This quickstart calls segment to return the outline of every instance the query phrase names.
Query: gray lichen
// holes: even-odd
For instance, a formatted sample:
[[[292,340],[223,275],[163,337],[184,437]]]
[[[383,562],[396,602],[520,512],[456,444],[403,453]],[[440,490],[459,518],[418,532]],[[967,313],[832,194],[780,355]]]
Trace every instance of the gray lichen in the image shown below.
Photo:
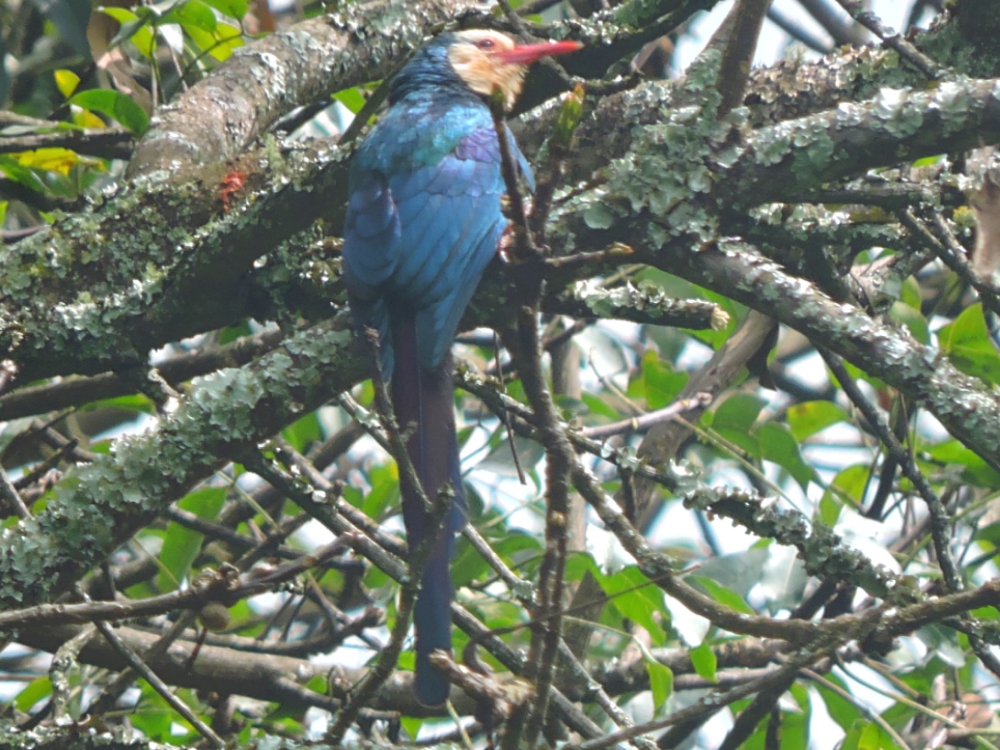
[[[175,413],[163,418],[158,426],[144,434],[120,438],[112,451],[79,468],[52,489],[41,514],[5,529],[0,536],[0,607],[25,606],[49,600],[108,554],[200,479],[205,477],[241,447],[253,446],[357,380],[364,368],[352,350],[353,335],[341,326],[324,325],[294,334],[285,345],[245,368],[230,368],[194,381],[190,394]]]

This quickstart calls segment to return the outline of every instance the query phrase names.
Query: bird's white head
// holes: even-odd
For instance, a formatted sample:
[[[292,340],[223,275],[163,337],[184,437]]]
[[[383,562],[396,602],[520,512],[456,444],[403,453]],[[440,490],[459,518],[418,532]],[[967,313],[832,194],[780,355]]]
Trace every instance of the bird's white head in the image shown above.
[[[533,63],[544,57],[562,54],[579,49],[581,45],[576,42],[546,42],[537,44],[519,45],[510,37],[500,32],[489,30],[468,30],[455,33],[455,42],[448,48],[448,60],[453,69],[472,91],[489,97],[497,87],[502,93],[506,108],[510,110],[520,93],[527,68]]]

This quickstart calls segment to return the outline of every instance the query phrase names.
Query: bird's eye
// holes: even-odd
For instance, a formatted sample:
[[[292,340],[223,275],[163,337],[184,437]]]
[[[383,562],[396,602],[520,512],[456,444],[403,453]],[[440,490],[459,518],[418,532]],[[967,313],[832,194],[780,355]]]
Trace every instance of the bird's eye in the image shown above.
[[[495,48],[495,44],[494,40],[490,39],[482,39],[476,44],[480,49],[487,50],[491,50]]]

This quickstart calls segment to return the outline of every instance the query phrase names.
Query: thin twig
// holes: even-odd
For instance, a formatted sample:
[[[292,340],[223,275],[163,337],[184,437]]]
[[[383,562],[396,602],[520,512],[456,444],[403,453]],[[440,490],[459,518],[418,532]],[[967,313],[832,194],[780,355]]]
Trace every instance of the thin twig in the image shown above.
[[[180,700],[149,666],[123,641],[106,621],[98,620],[96,626],[112,648],[124,659],[135,672],[145,679],[150,686],[179,714],[213,745],[218,748],[225,748],[225,742],[206,724],[194,712],[187,704]],[[76,586],[77,594],[83,598],[85,603],[89,603],[89,597],[78,582]]]
[[[512,426],[518,434],[536,440],[540,439],[536,424],[535,414],[525,405],[505,395],[499,393],[488,385],[478,380],[469,372],[459,373],[459,386],[481,399],[488,408],[499,416],[505,412],[510,413]],[[672,491],[676,489],[677,483],[675,478],[644,463],[636,464],[634,455],[627,455],[623,451],[608,444],[585,436],[574,430],[568,430],[567,435],[575,448],[599,457],[617,467],[629,466],[635,473]]]
[[[681,413],[694,408],[705,408],[712,402],[712,396],[708,393],[699,393],[692,398],[679,400],[661,409],[626,420],[579,430],[579,435],[593,439],[603,439],[617,435],[645,431],[654,425],[671,419]]]
[[[326,493],[303,486],[287,473],[256,451],[248,451],[240,459],[245,467],[269,483],[336,535],[343,535],[346,544],[397,580],[402,577],[404,568],[399,558],[406,555],[405,545],[381,531],[373,521],[341,498],[337,498],[328,504]]]
[[[137,673],[178,713],[217,748],[225,748],[225,742],[206,724],[199,718],[189,706],[173,694],[169,686],[158,677],[117,635],[112,627],[105,621],[99,621],[95,624],[104,637],[131,667]]]
[[[493,118],[501,159],[501,172],[505,183],[507,199],[509,203],[515,239],[515,256],[520,260],[527,260],[539,255],[532,238],[524,202],[518,184],[518,169],[512,154],[510,134],[504,119],[505,113],[505,102],[503,94],[497,87],[490,99],[490,108]]]
[[[903,58],[912,64],[930,80],[937,80],[945,76],[945,70],[932,59],[920,51],[910,42],[890,27],[886,26],[875,14],[868,10],[857,0],[836,0],[840,5],[860,24],[869,30],[882,41],[884,45],[894,50]]]
[[[561,662],[574,670],[571,679],[584,681],[586,685],[582,692],[595,700],[615,724],[620,727],[633,726],[633,722],[610,697],[601,686],[582,665],[564,640],[560,640],[559,651]],[[532,607],[532,588],[530,583],[518,577],[493,550],[486,541],[471,524],[467,524],[463,532],[472,545],[483,557],[518,600],[527,607]],[[640,738],[632,742],[644,750],[653,750],[653,744]]]
[[[49,671],[52,694],[49,702],[41,713],[46,714],[51,713],[53,719],[59,726],[67,716],[69,702],[72,696],[71,682],[68,675],[73,667],[78,666],[78,657],[80,652],[97,633],[96,627],[91,624],[84,628],[76,635],[61,645],[55,653]],[[28,727],[22,727],[23,732]]]
[[[611,262],[620,263],[634,254],[634,250],[630,246],[620,243],[616,243],[606,250],[591,252],[583,252],[565,256],[558,256],[545,259],[545,268],[555,270],[568,270],[600,265]],[[540,204],[536,204],[536,211],[540,210]]]
[[[721,96],[717,117],[722,118],[733,109],[741,104],[745,96],[754,54],[767,9],[771,4],[771,0],[739,0],[734,6],[716,34],[721,37],[724,46],[716,84],[716,88]],[[709,46],[713,46],[718,38],[714,36]]]
[[[344,550],[345,542],[340,539],[277,567],[266,576],[255,577],[242,582],[234,581],[235,569],[228,565],[219,571],[206,571],[196,577],[189,588],[145,599],[110,601],[98,600],[72,604],[43,604],[23,609],[0,612],[0,631],[29,626],[83,623],[101,620],[119,620],[140,617],[148,617],[180,609],[199,609],[209,602],[215,601],[230,605],[241,599],[264,593],[312,568],[322,564],[332,556]]]
[[[577,458],[566,432],[566,426],[556,410],[542,368],[542,349],[538,326],[538,305],[542,292],[542,281],[538,278],[535,283],[522,285],[523,300],[517,318],[516,347],[512,347],[523,387],[535,413],[546,454],[546,547],[539,573],[539,604],[537,615],[543,630],[541,636],[533,635],[530,654],[531,669],[529,675],[535,679],[536,699],[523,738],[528,745],[534,744],[545,720],[561,634],[561,614],[570,504],[570,472]]]
[[[47,473],[73,452],[79,446],[79,440],[74,438],[64,447],[56,450],[53,455],[33,466],[30,472],[23,475],[13,482],[14,487],[19,491],[27,489],[44,477]]]
[[[58,130],[54,132],[12,136],[0,136],[0,154],[28,151],[46,148],[65,148],[83,154],[109,159],[127,159],[131,157],[134,145],[134,136],[129,131],[113,128],[105,129],[86,129]]]
[[[121,695],[133,684],[136,678],[136,672],[128,666],[121,671],[111,683],[105,686],[102,692],[91,702],[88,713],[94,716],[102,716],[113,709]],[[169,630],[140,655],[143,663],[150,663],[161,657],[167,650],[197,618],[197,613],[194,609],[183,612],[172,625]]]
[[[571,91],[564,94],[561,106],[551,133],[544,143],[541,151],[547,156],[536,172],[536,185],[534,205],[530,219],[530,228],[538,243],[543,246],[546,244],[548,220],[555,191],[563,179],[565,159],[569,156],[574,133],[582,115],[585,92],[583,85],[578,85]],[[627,250],[627,254],[631,254],[631,249],[625,246]],[[572,267],[567,260],[566,267]]]
[[[512,457],[519,481],[522,486],[527,486],[527,481],[518,455],[508,412],[504,411],[502,418],[506,431],[508,441],[511,451]],[[506,386],[500,354],[500,345],[497,333],[494,331],[493,336],[496,370],[500,385],[504,392],[506,392]]]
[[[821,654],[803,653],[789,660],[787,665],[756,680],[734,687],[727,691],[715,690],[700,698],[697,702],[666,717],[607,734],[599,738],[580,743],[564,745],[565,750],[600,750],[645,734],[697,718],[706,713],[715,713],[722,707],[766,689],[784,680],[788,672],[792,673],[820,658]]]
[[[735,633],[770,638],[782,638],[797,644],[809,643],[819,636],[822,629],[815,623],[798,620],[778,620],[767,617],[753,616],[738,612],[704,594],[680,579],[673,561],[666,555],[651,548],[642,536],[627,520],[618,506],[607,496],[594,479],[583,467],[578,464],[573,471],[573,484],[595,510],[605,525],[618,539],[626,550],[635,558],[639,568],[645,575],[692,612],[706,618],[718,627]]]
[[[985,308],[1000,316],[1000,288],[988,280],[984,279],[978,275],[966,258],[966,251],[954,237],[943,218],[935,211],[933,217],[936,229],[946,246],[909,210],[895,212],[901,223],[918,240],[960,277],[971,285],[978,293]]]
[[[18,372],[18,368],[15,362],[10,359],[4,359],[0,361],[0,395],[7,391],[10,386],[14,382]]]
[[[23,521],[29,520],[32,516],[31,512],[20,496],[17,489],[1,465],[0,467],[0,499],[5,500],[11,511],[15,514]]]
[[[836,694],[853,705],[863,713],[868,719],[876,724],[889,735],[901,750],[908,750],[909,746],[895,730],[878,712],[873,710],[863,702],[859,701],[850,692],[845,690],[835,683],[827,679],[810,669],[804,668],[799,671],[804,676]]]
[[[863,394],[838,357],[825,349],[819,347],[819,352],[849,398],[859,410],[886,448],[887,453],[898,463],[903,473],[913,484],[927,505],[932,519],[931,528],[935,549],[945,582],[951,591],[962,591],[963,584],[950,550],[951,536],[949,530],[951,521],[942,503],[915,463],[911,454],[899,441],[884,418]]]
[[[437,539],[439,528],[452,505],[454,491],[448,483],[438,494],[428,516],[424,536],[409,558],[408,574],[400,589],[399,600],[389,642],[379,654],[375,663],[351,692],[351,699],[340,712],[334,725],[328,732],[327,739],[332,745],[338,745],[360,712],[379,688],[390,676],[396,664],[409,628],[412,611],[419,593],[424,565]]]
[[[796,681],[798,673],[789,671],[783,678],[758,693],[751,702],[736,718],[732,727],[719,747],[719,750],[738,750],[753,733],[762,719],[773,711],[777,702],[781,697]]]

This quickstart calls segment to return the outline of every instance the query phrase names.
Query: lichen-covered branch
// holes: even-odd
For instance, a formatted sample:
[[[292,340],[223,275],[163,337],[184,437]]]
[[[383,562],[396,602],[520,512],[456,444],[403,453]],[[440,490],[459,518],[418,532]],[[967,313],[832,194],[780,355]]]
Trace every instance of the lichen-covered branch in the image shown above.
[[[161,110],[137,148],[128,169],[132,178],[159,170],[183,170],[229,159],[240,154],[282,116],[296,107],[325,99],[339,90],[387,77],[433,29],[449,22],[464,11],[478,10],[481,6],[469,0],[432,0],[416,3],[401,0],[378,0],[374,2],[345,4],[339,12],[302,21],[239,50],[229,61]]]
[[[807,572],[812,575],[833,580],[853,582],[874,597],[901,604],[910,604],[920,597],[919,593],[907,585],[906,579],[872,562],[860,552],[847,546],[831,528],[817,522],[811,524],[795,509],[786,510],[776,507],[776,502],[748,493],[737,491],[719,491],[706,489],[690,493],[684,497],[685,507],[696,507],[732,519],[760,538],[772,538],[779,543],[795,546]]]
[[[44,511],[5,530],[0,538],[0,608],[19,607],[47,601],[66,588],[196,483],[244,446],[254,445],[322,403],[360,378],[363,366],[351,349],[352,336],[339,325],[327,324],[293,335],[284,346],[242,369],[225,369],[197,381],[177,411],[162,420],[158,427],[142,435],[118,440],[114,453],[97,457],[92,464],[78,467],[72,475],[53,489]]]
[[[752,307],[765,309],[769,315],[797,330],[866,371],[892,385],[934,414],[949,431],[994,467],[1000,467],[1000,397],[980,381],[961,372],[933,349],[916,341],[906,331],[871,317],[853,305],[835,302],[804,280],[789,275],[777,264],[754,254],[745,246],[731,244],[700,252],[677,253],[664,248],[662,254],[654,254],[654,260],[679,275],[728,295]]]

